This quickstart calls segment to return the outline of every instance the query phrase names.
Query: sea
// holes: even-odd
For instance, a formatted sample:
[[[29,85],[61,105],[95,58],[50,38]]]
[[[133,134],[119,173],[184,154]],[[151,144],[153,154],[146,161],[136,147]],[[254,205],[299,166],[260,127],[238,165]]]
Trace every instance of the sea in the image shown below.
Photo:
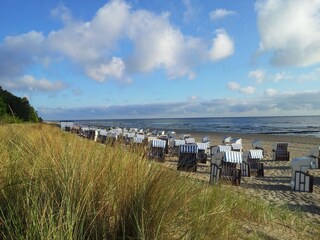
[[[73,120],[75,124],[83,125],[102,128],[113,128],[117,127],[126,128],[132,128],[156,130],[188,132],[189,131],[205,132],[209,133],[212,132],[227,133],[264,134],[289,135],[299,135],[320,137],[320,116],[278,116],[276,117],[221,117],[199,118],[160,118],[138,119],[110,119],[88,120]]]

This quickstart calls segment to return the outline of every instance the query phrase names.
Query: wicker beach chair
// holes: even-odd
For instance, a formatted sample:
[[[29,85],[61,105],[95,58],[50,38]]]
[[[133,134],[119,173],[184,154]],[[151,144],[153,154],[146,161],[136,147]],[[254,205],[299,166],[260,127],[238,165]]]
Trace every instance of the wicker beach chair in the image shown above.
[[[293,191],[312,192],[313,192],[313,176],[309,174],[309,170],[312,169],[318,168],[317,163],[317,158],[315,158],[311,156],[304,156],[306,157],[301,157],[292,159],[291,164],[291,172],[292,170],[291,178],[291,182],[290,184]]]
[[[242,176],[255,176],[261,177],[264,176],[264,168],[263,163],[261,163],[262,158],[263,160],[263,150],[259,149],[255,149],[253,150],[248,150],[250,151],[246,154],[247,156],[246,160],[243,161],[242,166],[243,164],[242,171]],[[249,166],[249,174],[247,175],[246,170],[247,172],[246,165],[247,163]]]
[[[241,152],[229,151],[225,152],[224,153],[221,164],[221,169],[222,167],[221,174],[221,180],[229,181],[234,185],[240,185],[241,179],[241,170],[239,169],[241,162],[242,164],[243,157]]]
[[[179,150],[179,158],[177,168],[177,170],[191,171],[196,172],[197,170],[197,158],[198,146],[195,144],[187,144],[183,145],[180,145]]]
[[[272,151],[273,151],[273,160],[279,161],[277,160],[289,161],[290,159],[290,154],[288,150],[288,143],[277,143]]]
[[[206,152],[209,147],[209,143],[207,142],[205,143],[196,143],[198,147],[198,151],[197,158],[200,163],[206,163],[207,159],[207,155],[208,156]]]
[[[215,145],[210,147],[211,157],[211,162],[218,165],[218,167],[221,163],[221,160],[224,152],[229,151],[233,150],[232,149],[230,145]]]
[[[167,143],[165,140],[156,139],[152,139],[154,140],[149,141],[148,146],[148,153],[147,155],[149,159],[152,159],[160,162],[164,162],[165,158],[165,150]]]
[[[230,136],[225,136],[223,137],[222,138],[222,144],[225,145],[229,145],[231,143],[232,139],[232,137]]]
[[[171,156],[179,156],[179,150],[180,146],[185,144],[185,140],[177,139],[176,138],[173,142],[173,145],[171,150],[170,153]]]
[[[210,176],[210,183],[217,183],[217,181],[228,182],[234,185],[240,185],[241,179],[241,169],[240,169],[243,158],[243,153],[239,152],[231,151],[227,151],[225,152],[221,152],[217,155],[221,156],[221,160],[220,163],[217,161],[211,163]]]
[[[157,138],[166,142],[165,147],[165,154],[168,154],[169,152],[169,139],[167,135],[161,135]]]

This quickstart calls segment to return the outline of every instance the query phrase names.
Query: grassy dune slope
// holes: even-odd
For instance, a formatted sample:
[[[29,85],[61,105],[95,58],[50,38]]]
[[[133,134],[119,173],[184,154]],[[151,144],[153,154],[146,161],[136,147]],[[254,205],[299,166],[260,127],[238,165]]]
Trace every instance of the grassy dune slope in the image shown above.
[[[213,187],[180,175],[178,172],[165,168],[158,164],[146,160],[142,151],[133,153],[125,149],[120,145],[112,147],[83,139],[71,134],[62,132],[56,127],[38,124],[34,125],[0,125],[0,239],[7,239],[205,239],[270,239],[311,238],[318,233],[310,231],[311,226],[299,220],[299,216],[284,209],[268,206],[257,200],[251,200],[227,187]]]

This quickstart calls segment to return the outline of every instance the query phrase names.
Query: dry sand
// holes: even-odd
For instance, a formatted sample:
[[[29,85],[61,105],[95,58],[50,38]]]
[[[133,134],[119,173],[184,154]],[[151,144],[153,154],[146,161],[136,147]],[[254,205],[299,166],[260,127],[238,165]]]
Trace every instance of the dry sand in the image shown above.
[[[211,145],[216,145],[221,144],[221,137],[229,135],[235,138],[242,138],[244,151],[251,149],[251,144],[252,140],[257,139],[263,140],[263,147],[265,151],[264,168],[264,177],[242,177],[240,187],[234,187],[236,191],[241,191],[247,194],[251,197],[257,197],[273,204],[284,206],[292,210],[301,212],[301,217],[308,219],[317,224],[320,224],[320,169],[312,170],[310,172],[314,177],[314,185],[312,193],[306,192],[296,192],[291,190],[290,185],[291,176],[290,161],[276,161],[272,160],[272,148],[276,142],[289,142],[290,159],[302,156],[307,156],[310,149],[316,147],[320,146],[320,139],[315,137],[310,137],[279,135],[238,134],[212,133],[191,132],[192,136],[199,142],[204,136],[209,136],[211,140]],[[190,173],[191,176],[209,183],[210,164],[208,160],[206,164],[199,164],[196,173]],[[170,167],[176,168],[177,158],[167,158],[165,164]],[[187,131],[184,133],[191,133]]]

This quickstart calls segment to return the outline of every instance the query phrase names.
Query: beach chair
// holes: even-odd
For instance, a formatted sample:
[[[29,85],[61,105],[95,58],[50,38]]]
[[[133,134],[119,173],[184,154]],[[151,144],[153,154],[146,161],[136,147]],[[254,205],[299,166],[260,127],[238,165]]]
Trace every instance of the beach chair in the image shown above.
[[[295,179],[293,189],[293,191],[309,192],[313,192],[313,176],[311,175],[307,172],[306,173],[298,171],[295,171]]]
[[[186,144],[195,144],[196,143],[195,138],[194,138],[188,137],[190,138],[186,138],[185,141]]]
[[[196,172],[197,168],[197,158],[198,146],[195,144],[187,144],[183,145],[180,145],[179,150],[179,158],[177,168],[177,170],[191,171]]]
[[[240,185],[241,179],[241,169],[237,167],[240,167],[243,159],[243,156],[241,152],[230,151],[226,151],[225,153],[224,151],[223,157],[221,163],[221,169],[222,167],[221,174],[221,180],[228,181],[229,181],[234,185]]]
[[[146,141],[144,137],[144,135],[137,135],[131,139],[132,141],[130,143],[130,147],[131,151],[136,152],[145,151]]]
[[[259,139],[256,139],[252,141],[252,149],[259,149],[263,150],[263,141]]]
[[[242,152],[243,148],[242,143],[232,143],[231,145],[232,151],[235,151]]]
[[[210,150],[211,154],[211,162],[220,166],[222,157],[224,152],[229,151],[233,150],[232,149],[230,145],[214,145],[216,146],[211,146]]]
[[[243,165],[246,165],[247,162],[249,166],[249,176],[256,176],[260,177],[264,176],[264,167],[262,162],[261,164],[261,159],[263,159],[263,150],[259,149],[255,149],[253,150],[249,150],[246,161],[243,162]],[[244,167],[243,171],[247,170]],[[244,176],[244,174],[241,175]]]
[[[182,140],[186,140],[187,138],[191,138],[191,134],[181,134],[179,138]]]
[[[317,148],[310,149],[309,152],[309,156],[313,158],[314,158],[314,167],[312,168],[319,169],[320,167],[320,147],[315,147]]]
[[[301,157],[292,159],[291,164],[291,180],[290,184],[293,191],[312,192],[313,190],[313,176],[309,174],[309,169],[312,169],[319,168],[317,160],[318,159],[311,156],[304,156],[306,157]]]
[[[165,158],[165,150],[167,143],[165,140],[156,139],[152,139],[148,144],[148,154],[147,154],[149,159],[152,159],[160,162],[164,162]]]
[[[222,168],[218,165],[214,163],[211,163],[210,173],[210,177],[209,182],[211,184],[218,184],[221,178],[221,174]]]
[[[196,143],[198,147],[198,151],[197,158],[200,163],[206,163],[207,159],[207,155],[208,156],[206,152],[208,148],[209,147],[208,142],[206,143]]]
[[[116,142],[118,137],[117,133],[112,131],[108,131],[107,133],[106,144],[111,145],[109,146],[114,146]]]
[[[231,143],[232,137],[230,136],[226,136],[222,137],[222,144],[225,145],[229,145]]]
[[[210,138],[207,136],[202,138],[202,143],[209,143],[210,146]]]
[[[290,154],[288,150],[288,143],[277,143],[273,149],[273,160],[277,160],[276,161],[280,160],[289,161],[290,159]]]
[[[129,133],[126,133],[124,137],[125,143],[127,145],[131,143],[132,141],[133,143],[133,138],[135,137],[135,133],[131,132],[127,132]]]
[[[169,143],[168,145],[169,139],[167,135],[161,135],[157,138],[166,142],[165,149],[165,153],[168,154],[169,152],[169,147],[168,149]]]
[[[179,150],[180,146],[185,144],[185,140],[177,139],[176,138],[173,142],[173,147],[172,147],[170,155],[173,156],[179,156]]]
[[[104,143],[102,144],[106,143],[107,137],[107,131],[104,129],[103,129],[99,131],[99,134],[97,138],[97,142]]]

